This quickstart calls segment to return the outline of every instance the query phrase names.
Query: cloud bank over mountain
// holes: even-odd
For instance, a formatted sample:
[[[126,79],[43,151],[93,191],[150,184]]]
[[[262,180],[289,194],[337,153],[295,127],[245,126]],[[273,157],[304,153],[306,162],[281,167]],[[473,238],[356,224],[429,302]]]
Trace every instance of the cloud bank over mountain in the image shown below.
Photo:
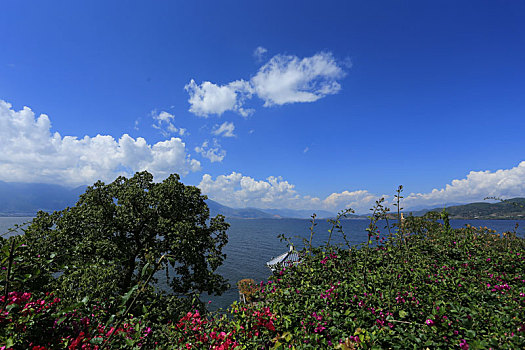
[[[450,184],[446,184],[444,188],[438,189],[434,189],[428,193],[412,193],[403,200],[406,207],[413,206],[429,206],[452,202],[459,203],[467,203],[481,201],[486,197],[499,197],[503,199],[507,199],[517,197],[525,197],[525,160],[514,167],[509,169],[502,169],[494,171],[471,171],[465,178],[452,180]]]
[[[382,197],[386,199],[385,204],[393,210],[394,199],[393,195],[389,195],[373,193],[363,189],[350,191],[335,192],[323,198],[304,196],[297,192],[294,185],[280,177],[271,176],[262,181],[233,171],[230,175],[220,175],[215,178],[208,174],[204,175],[198,187],[212,199],[233,207],[285,208],[308,209],[322,209],[335,211],[350,207],[360,213],[367,213],[377,200]],[[453,180],[440,189],[434,189],[428,193],[415,193],[405,194],[402,203],[402,207],[407,210],[416,207],[423,207],[430,208],[448,203],[460,203],[464,204],[483,201],[485,197],[498,197],[505,199],[520,197],[525,197],[525,161],[521,161],[516,167],[494,171],[472,171],[465,178]]]
[[[279,176],[271,176],[262,181],[233,171],[230,175],[220,175],[215,178],[208,174],[204,174],[198,187],[212,199],[229,206],[240,208],[246,207],[269,208],[319,209],[336,210],[348,207],[358,210],[367,210],[379,197],[365,190],[349,192],[334,193],[323,199],[316,197],[302,195],[295,190],[295,186]]]
[[[120,175],[132,175],[135,171],[147,170],[154,174],[157,179],[162,179],[175,172],[184,174],[201,169],[200,162],[187,154],[185,143],[179,138],[174,137],[154,144],[148,144],[144,138],[139,137],[135,139],[125,133],[117,139],[109,135],[86,136],[79,138],[72,136],[62,136],[57,132],[51,133],[51,122],[48,116],[44,114],[37,116],[28,106],[16,112],[9,103],[0,99],[0,180],[8,182],[33,182],[78,185],[90,184],[98,180],[111,181]]]

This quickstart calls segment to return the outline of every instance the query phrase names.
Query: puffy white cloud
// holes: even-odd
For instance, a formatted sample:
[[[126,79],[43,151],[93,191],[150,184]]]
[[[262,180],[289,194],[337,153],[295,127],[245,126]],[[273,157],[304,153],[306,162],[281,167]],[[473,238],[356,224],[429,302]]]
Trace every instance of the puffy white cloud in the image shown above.
[[[206,81],[197,86],[193,79],[185,86],[185,90],[189,93],[190,97],[188,101],[191,105],[189,111],[198,116],[207,117],[211,114],[221,115],[227,111],[234,111],[246,117],[250,115],[253,111],[242,107],[245,98],[250,98],[252,89],[249,83],[242,80],[235,81],[225,85],[219,85]]]
[[[295,186],[286,181],[281,177],[270,176],[264,180],[257,180],[251,177],[242,175],[241,173],[233,172],[228,175],[218,175],[215,180],[208,174],[204,174],[198,187],[207,195],[212,199],[229,206],[238,207],[281,208],[308,209],[324,209],[336,211],[340,209],[350,207],[356,210],[363,212],[370,208],[379,197],[366,191],[357,191],[353,192],[345,191],[342,193],[334,193],[324,199],[299,194],[294,188]]]
[[[254,93],[264,101],[264,106],[281,105],[290,103],[307,102],[313,102],[328,95],[339,93],[341,87],[339,80],[346,74],[339,63],[335,59],[331,53],[321,52],[309,57],[301,58],[290,55],[276,55],[260,68],[256,74],[248,81],[242,80],[237,80],[225,85],[218,85],[208,81],[204,81],[199,85],[192,79],[185,87],[189,94],[190,112],[200,116],[206,117],[212,114],[222,115],[225,111],[234,111],[246,117],[252,113],[254,109],[247,109],[243,107],[246,100],[251,99]],[[265,48],[259,48],[253,53],[262,52]]]
[[[376,200],[382,197],[388,200],[392,196],[374,194],[366,190],[346,191],[333,193],[324,198],[305,196],[297,192],[293,185],[279,177],[269,177],[264,180],[259,180],[234,172],[229,175],[220,175],[214,179],[208,174],[204,175],[199,185],[202,191],[212,199],[233,207],[287,208],[304,209],[323,209],[335,211],[350,207],[360,213],[369,213],[369,209],[374,205]],[[494,171],[472,171],[464,179],[454,180],[441,189],[435,189],[428,193],[413,193],[405,197],[402,201],[402,207],[409,210],[414,207],[423,207],[430,208],[448,203],[467,203],[481,201],[486,197],[497,197],[505,199],[517,197],[525,197],[525,160],[513,168]],[[391,203],[385,202],[386,206],[391,206],[391,210],[395,209],[392,199]]]
[[[340,193],[332,193],[322,201],[326,208],[336,208],[340,209],[345,208],[351,208],[357,211],[361,212],[365,211],[369,209],[374,205],[375,201],[382,197],[386,198],[389,197],[385,195],[381,196],[376,195],[371,193],[366,190],[358,190],[354,191],[344,191]]]
[[[259,98],[265,101],[264,106],[281,105],[289,103],[304,102],[313,102],[327,95],[334,94],[340,91],[341,86],[337,80],[344,77],[345,73],[330,53],[319,53],[311,57],[300,59],[296,56],[278,55],[274,56],[270,61],[265,64],[251,80],[254,89]]]
[[[156,111],[152,111],[151,115],[155,122],[152,126],[160,131],[162,135],[166,137],[171,134],[178,134],[181,136],[185,135],[186,129],[182,128],[177,128],[173,123],[174,115],[171,114],[165,111],[158,113]]]
[[[428,193],[412,193],[405,198],[403,202],[405,208],[416,206],[429,206],[440,205],[448,203],[466,203],[482,201],[486,197],[499,197],[505,199],[525,196],[525,161],[522,161],[515,167],[508,169],[501,169],[493,172],[489,171],[472,171],[463,179],[455,179],[451,183],[440,189],[434,189]]]
[[[213,131],[212,132],[213,134],[218,136],[221,135],[224,137],[235,137],[234,131],[235,127],[233,123],[234,122],[225,122],[220,125],[221,126],[217,125],[215,126]]]
[[[214,142],[213,147],[210,147],[208,141],[204,141],[202,145],[200,146],[195,147],[195,152],[199,153],[200,154],[204,157],[208,159],[213,163],[214,162],[222,162],[222,161],[226,155],[226,151],[220,147],[220,146],[214,138]]]
[[[118,140],[108,135],[85,136],[80,139],[73,136],[62,136],[57,132],[51,134],[51,121],[45,113],[37,117],[31,109],[26,107],[16,112],[9,103],[0,100],[0,180],[6,181],[55,183],[72,185],[91,184],[97,180],[112,181],[119,175],[131,176],[136,171],[148,170],[159,180],[175,172],[183,174],[201,169],[199,161],[190,158],[186,153],[185,144],[178,138],[173,138],[151,145],[142,137],[135,139],[126,134],[122,135]]]
[[[263,58],[267,51],[267,49],[261,46],[259,46],[254,50],[253,55],[256,59],[256,60],[260,62]]]
[[[215,180],[208,174],[203,175],[202,179],[198,187],[211,198],[217,200],[226,205],[234,207],[246,207],[253,206],[269,208],[274,207],[277,203],[280,205],[286,204],[297,195],[293,189],[293,185],[276,177],[270,177],[265,180],[258,181],[248,176],[243,176],[241,173],[233,172],[229,175],[219,175]],[[283,199],[286,203],[282,203]]]
[[[406,196],[402,199],[401,206],[407,210],[411,208],[431,208],[449,203],[469,203],[482,201],[487,197],[496,197],[504,199],[508,199],[518,197],[525,197],[525,161],[522,161],[516,166],[509,169],[502,169],[494,171],[471,171],[465,178],[453,180],[443,188],[439,189],[434,189],[427,193],[412,193]],[[378,196],[364,190],[351,192],[345,191],[341,193],[335,193],[327,197],[323,202],[329,207],[351,207],[355,209],[363,206],[366,202],[370,208],[379,197],[389,198],[389,196]],[[389,203],[384,204],[391,205],[391,209],[394,210],[393,204],[394,200]]]

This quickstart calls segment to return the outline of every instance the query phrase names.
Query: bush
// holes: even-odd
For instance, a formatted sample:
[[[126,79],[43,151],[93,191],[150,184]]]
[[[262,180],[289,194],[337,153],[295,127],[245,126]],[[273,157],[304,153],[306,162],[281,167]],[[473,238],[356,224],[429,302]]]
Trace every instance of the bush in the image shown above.
[[[255,297],[255,295],[259,290],[258,286],[256,285],[254,280],[252,279],[243,279],[239,281],[238,280],[237,286],[239,290],[239,292],[243,294],[245,296],[246,302],[250,302],[254,301]]]

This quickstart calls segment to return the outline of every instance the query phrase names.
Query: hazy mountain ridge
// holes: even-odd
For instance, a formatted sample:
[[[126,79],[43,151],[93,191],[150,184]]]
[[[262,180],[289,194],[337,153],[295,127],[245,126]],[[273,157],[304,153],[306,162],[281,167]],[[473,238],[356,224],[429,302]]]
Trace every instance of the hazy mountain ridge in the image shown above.
[[[276,218],[271,214],[267,213],[255,208],[249,208],[237,209],[225,206],[215,201],[209,199],[205,201],[207,203],[212,217],[220,214],[226,217],[235,218]]]
[[[77,202],[80,195],[85,192],[86,186],[83,186],[71,189],[60,185],[33,183],[17,183],[0,181],[0,216],[34,216],[39,210],[50,212],[57,210],[61,210],[69,206],[73,206]],[[305,210],[283,209],[269,209],[269,210],[254,208],[232,208],[221,204],[212,200],[206,200],[212,216],[219,214],[232,218],[255,219],[265,218],[269,219],[282,218],[309,218],[314,211]],[[334,216],[334,214],[326,211],[318,211],[318,217]]]
[[[58,185],[33,183],[9,183],[0,181],[0,216],[33,216],[40,210],[50,212],[63,209],[76,203],[80,194],[84,193],[86,186],[71,188]],[[459,205],[445,206],[452,219],[525,219],[525,198],[514,198],[501,202],[493,203],[481,202]],[[335,213],[323,210],[270,209],[250,208],[231,208],[209,199],[206,201],[210,209],[210,214],[214,216],[220,214],[230,218],[255,219],[271,219],[288,218],[309,219],[314,212],[319,219],[335,217]],[[405,210],[405,215],[410,214],[420,216],[430,211],[442,211],[444,206],[442,205],[434,208],[413,211]],[[348,218],[365,218],[367,215],[352,215]]]
[[[467,204],[445,207],[450,216],[451,219],[525,219],[525,198],[515,198],[495,203],[483,202],[478,202]],[[410,212],[415,216],[420,216],[425,214],[426,212],[433,211],[441,212],[443,210],[444,206],[434,208]]]
[[[277,209],[244,208],[232,208],[221,204],[215,201],[208,199],[206,201],[210,209],[210,214],[213,216],[221,214],[227,217],[234,218],[259,219],[266,218],[270,219],[291,218],[305,219],[310,218],[313,213],[316,213],[318,218],[334,217],[336,215],[332,212],[321,210],[317,211],[313,210]]]
[[[51,212],[51,211],[63,209],[69,206],[73,206],[77,202],[79,195],[85,192],[86,186],[77,187],[72,189],[59,185],[32,183],[16,183],[0,181],[0,216],[32,216],[40,210]]]

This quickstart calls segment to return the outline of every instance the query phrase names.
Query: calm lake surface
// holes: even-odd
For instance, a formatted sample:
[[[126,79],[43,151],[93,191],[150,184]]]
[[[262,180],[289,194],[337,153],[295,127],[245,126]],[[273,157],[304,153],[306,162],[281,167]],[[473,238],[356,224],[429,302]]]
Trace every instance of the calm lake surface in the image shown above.
[[[305,219],[227,219],[231,226],[228,231],[229,241],[224,250],[228,257],[225,262],[217,271],[229,280],[232,287],[221,296],[202,296],[203,300],[212,302],[209,306],[210,310],[216,310],[220,308],[225,308],[238,298],[238,292],[235,286],[236,282],[244,278],[251,278],[257,281],[266,280],[271,273],[265,263],[271,259],[287,251],[286,242],[281,242],[277,237],[280,233],[291,238],[293,243],[298,247],[302,247],[302,238],[308,239],[310,235],[310,221]],[[525,220],[451,220],[451,225],[456,228],[464,227],[467,223],[476,227],[483,226],[494,229],[500,233],[513,230],[517,222],[519,224],[518,233],[522,238],[525,234]],[[344,220],[342,224],[347,237],[351,244],[359,244],[366,241],[367,235],[365,230],[368,225],[368,220]],[[330,226],[325,220],[319,219],[316,227],[313,241],[316,246],[328,240],[328,230]],[[0,217],[0,235],[16,224],[21,224],[32,219],[27,217]],[[331,240],[335,243],[344,243],[340,234],[334,232]],[[384,228],[385,222],[379,222],[378,227]],[[382,231],[381,235],[387,235],[387,231]]]

